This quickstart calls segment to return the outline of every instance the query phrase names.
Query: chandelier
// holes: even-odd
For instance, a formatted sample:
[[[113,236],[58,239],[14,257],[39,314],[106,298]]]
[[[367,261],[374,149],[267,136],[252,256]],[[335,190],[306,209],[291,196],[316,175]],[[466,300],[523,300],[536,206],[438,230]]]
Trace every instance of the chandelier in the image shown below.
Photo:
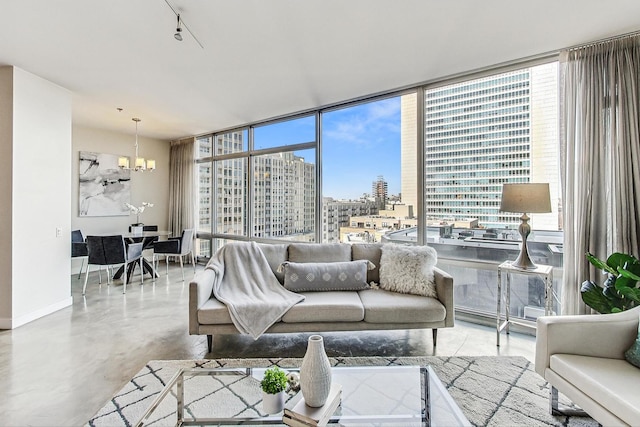
[[[150,159],[146,160],[138,155],[138,123],[142,120],[139,118],[131,118],[136,123],[135,140],[135,156],[132,162],[134,166],[132,169],[130,166],[131,162],[129,157],[123,156],[119,157],[118,161],[118,165],[121,169],[137,171],[143,171],[147,170],[152,171],[156,169],[155,160]]]

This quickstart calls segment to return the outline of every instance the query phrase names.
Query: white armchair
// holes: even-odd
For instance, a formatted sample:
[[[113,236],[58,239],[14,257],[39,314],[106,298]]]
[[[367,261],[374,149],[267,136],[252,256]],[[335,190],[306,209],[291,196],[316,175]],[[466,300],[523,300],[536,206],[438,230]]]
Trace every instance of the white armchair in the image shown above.
[[[604,426],[617,425],[638,425],[640,419],[640,369],[625,360],[624,353],[634,342],[638,334],[640,307],[620,313],[614,314],[572,316],[544,316],[537,319],[537,327],[535,370],[548,381],[550,388],[550,409],[552,413],[559,413],[556,392],[560,391],[583,409],[592,417]]]

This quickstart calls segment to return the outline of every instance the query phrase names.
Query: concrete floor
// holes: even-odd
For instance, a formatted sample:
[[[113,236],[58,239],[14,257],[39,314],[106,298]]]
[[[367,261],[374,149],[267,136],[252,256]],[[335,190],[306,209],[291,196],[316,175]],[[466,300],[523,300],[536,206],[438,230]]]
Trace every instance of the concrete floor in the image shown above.
[[[213,352],[207,355],[206,336],[188,336],[188,283],[194,271],[185,267],[186,282],[182,282],[179,267],[172,266],[167,277],[162,266],[161,275],[155,285],[147,275],[143,287],[139,283],[139,276],[135,276],[124,296],[120,280],[109,286],[104,283],[99,287],[96,273],[90,274],[86,297],[81,296],[82,282],[74,275],[71,281],[73,305],[13,330],[0,330],[0,402],[1,426],[81,426],[150,359],[189,359],[231,357],[303,357],[308,334],[277,334],[264,336],[256,341],[244,336],[214,336]],[[369,355],[392,356],[436,355],[441,356],[520,355],[533,361],[536,340],[533,336],[515,333],[501,338],[501,348],[495,345],[495,329],[457,320],[456,327],[439,330],[437,348],[432,347],[431,330],[323,333],[327,353],[331,356],[360,356]]]

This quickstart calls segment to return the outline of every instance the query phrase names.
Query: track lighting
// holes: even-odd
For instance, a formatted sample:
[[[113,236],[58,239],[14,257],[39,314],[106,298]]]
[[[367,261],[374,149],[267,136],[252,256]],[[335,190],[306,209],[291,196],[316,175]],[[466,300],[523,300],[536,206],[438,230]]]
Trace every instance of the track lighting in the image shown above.
[[[201,48],[204,49],[204,47],[202,44],[194,34],[186,23],[182,19],[180,15],[177,11],[171,4],[169,0],[165,0],[165,2],[175,15],[177,19],[177,24],[176,31],[174,34],[174,38],[179,41],[183,41],[183,27],[192,37]]]
[[[181,23],[180,14],[177,14],[177,25],[176,32],[174,35],[175,39],[179,41],[182,41],[183,39],[181,32],[182,32]]]

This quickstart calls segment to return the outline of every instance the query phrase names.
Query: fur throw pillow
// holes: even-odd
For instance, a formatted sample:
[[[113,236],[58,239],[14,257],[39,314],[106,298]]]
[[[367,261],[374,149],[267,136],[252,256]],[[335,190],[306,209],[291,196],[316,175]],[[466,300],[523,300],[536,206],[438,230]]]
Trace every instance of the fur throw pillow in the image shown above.
[[[396,244],[386,244],[381,247],[382,252],[380,262],[380,288],[389,291],[433,297],[437,297],[433,269],[437,262],[437,254],[434,248],[426,246],[411,246]]]

